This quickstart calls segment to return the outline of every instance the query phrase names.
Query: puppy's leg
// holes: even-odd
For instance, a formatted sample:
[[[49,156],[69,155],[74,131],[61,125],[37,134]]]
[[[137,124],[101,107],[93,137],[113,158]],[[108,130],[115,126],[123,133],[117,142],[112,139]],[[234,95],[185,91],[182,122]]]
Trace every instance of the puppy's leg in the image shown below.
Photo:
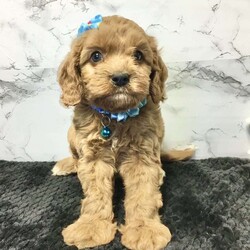
[[[163,181],[164,172],[161,167],[159,160],[155,161],[144,155],[139,155],[135,157],[128,159],[126,163],[122,164],[120,171],[122,178],[123,176],[126,192],[125,200],[126,220],[126,224],[119,229],[122,234],[122,243],[128,248],[134,250],[158,250],[164,248],[171,239],[171,235],[169,229],[161,223],[158,213],[159,208],[162,206],[162,200],[159,188]]]
[[[78,172],[77,171],[77,160],[72,157],[67,157],[69,158],[66,158],[57,162],[55,165],[52,170],[52,175],[66,175],[74,173]]]
[[[109,164],[100,159],[93,160],[89,161],[82,159],[78,161],[78,169],[77,173],[82,185],[85,194],[85,198],[82,202],[82,208],[80,218],[61,232],[67,245],[74,245],[79,248],[94,247],[100,245],[106,244],[113,240],[117,229],[116,225],[113,221],[112,201],[113,191],[113,184],[114,168]]]
[[[72,124],[68,132],[68,140],[70,145],[70,149],[72,156],[59,161],[56,163],[52,170],[52,175],[66,175],[77,172],[77,167],[78,155],[75,144],[75,130],[73,126]]]

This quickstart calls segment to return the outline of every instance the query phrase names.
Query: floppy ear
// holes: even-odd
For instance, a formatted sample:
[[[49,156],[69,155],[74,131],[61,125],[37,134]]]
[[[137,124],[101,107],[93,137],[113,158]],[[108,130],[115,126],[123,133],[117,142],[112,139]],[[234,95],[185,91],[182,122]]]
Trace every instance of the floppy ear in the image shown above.
[[[150,89],[150,94],[152,99],[155,104],[157,104],[165,99],[166,99],[165,92],[165,82],[167,78],[168,74],[167,68],[166,67],[162,59],[159,54],[155,40],[153,37],[149,37],[150,46],[152,50],[153,54],[153,60],[152,71],[150,76],[151,80]]]
[[[66,57],[59,67],[58,76],[58,81],[61,87],[62,91],[61,100],[64,105],[69,106],[74,106],[79,103],[80,103],[82,95],[81,73],[80,70],[80,55],[82,48],[82,46],[75,41],[74,41],[71,46],[71,50]]]

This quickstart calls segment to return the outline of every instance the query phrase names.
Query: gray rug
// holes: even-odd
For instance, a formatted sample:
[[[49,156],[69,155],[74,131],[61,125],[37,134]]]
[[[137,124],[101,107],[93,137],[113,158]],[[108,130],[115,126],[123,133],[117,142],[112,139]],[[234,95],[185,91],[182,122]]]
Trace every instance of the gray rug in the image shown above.
[[[162,220],[170,229],[173,235],[172,241],[166,250],[197,249],[211,250],[209,249],[242,250],[250,249],[250,161],[230,158],[219,158],[175,163],[163,165],[167,176],[161,190],[163,195],[164,205],[161,210]],[[52,249],[59,250],[76,248],[67,246],[62,242],[61,229],[79,217],[80,203],[82,196],[81,187],[76,176],[58,177],[51,176],[51,169],[54,164],[53,162],[12,162],[0,161],[0,249],[5,250],[34,249]],[[114,197],[115,214],[119,223],[123,223],[124,211],[122,201],[124,194],[121,180],[117,176],[116,183],[116,191]],[[109,244],[95,249],[126,249],[120,243],[120,236],[117,232],[116,239]]]

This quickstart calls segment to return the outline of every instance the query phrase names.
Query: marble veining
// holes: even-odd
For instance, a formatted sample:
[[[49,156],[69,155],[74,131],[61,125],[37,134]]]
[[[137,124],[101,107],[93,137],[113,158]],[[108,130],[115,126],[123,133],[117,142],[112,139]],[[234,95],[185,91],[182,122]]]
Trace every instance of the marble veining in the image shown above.
[[[28,0],[22,1],[10,0],[5,2],[5,8],[0,8],[0,158],[8,160],[32,161],[39,160],[55,160],[68,155],[68,147],[66,139],[66,135],[72,116],[72,109],[65,109],[59,103],[60,89],[56,80],[58,66],[69,50],[71,41],[75,37],[79,25],[97,14],[108,15],[121,15],[134,20],[144,28],[148,34],[155,36],[161,49],[162,56],[169,69],[169,77],[166,85],[168,100],[161,105],[166,129],[165,147],[170,148],[193,144],[197,147],[196,158],[231,156],[249,158],[250,142],[250,136],[246,126],[246,119],[250,117],[250,37],[249,15],[250,4],[248,0],[235,1],[231,0],[210,0],[187,2],[180,0],[139,0],[131,1],[117,0],[112,2],[104,0]]]

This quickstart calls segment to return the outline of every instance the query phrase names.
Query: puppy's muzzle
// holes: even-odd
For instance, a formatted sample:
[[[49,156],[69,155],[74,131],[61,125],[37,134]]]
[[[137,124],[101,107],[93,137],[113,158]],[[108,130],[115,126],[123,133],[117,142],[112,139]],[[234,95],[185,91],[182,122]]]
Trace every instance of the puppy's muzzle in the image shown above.
[[[128,74],[124,73],[122,74],[116,74],[112,75],[111,79],[113,84],[119,87],[125,86],[125,85],[129,83],[130,77]]]

